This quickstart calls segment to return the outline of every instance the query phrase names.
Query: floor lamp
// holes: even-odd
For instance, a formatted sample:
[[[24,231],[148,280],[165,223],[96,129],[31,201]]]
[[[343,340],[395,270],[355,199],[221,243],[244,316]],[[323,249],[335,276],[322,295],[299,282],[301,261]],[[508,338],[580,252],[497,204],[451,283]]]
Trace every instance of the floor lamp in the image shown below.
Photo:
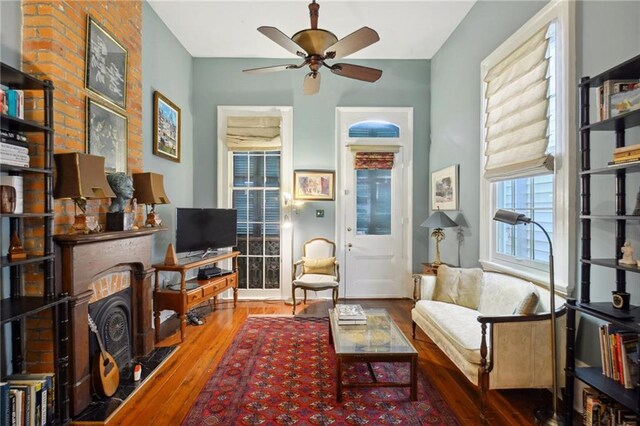
[[[552,242],[546,230],[538,223],[522,214],[513,211],[500,209],[495,214],[493,220],[512,225],[527,224],[531,223],[537,226],[542,230],[548,241],[549,247],[549,282],[550,300],[551,322],[551,333],[552,378],[552,391],[553,395],[552,408],[552,412],[545,408],[540,408],[535,410],[534,414],[537,421],[543,424],[554,425],[563,424],[562,420],[558,415],[557,402],[558,394],[556,356],[556,323],[555,300],[554,269],[553,247]]]

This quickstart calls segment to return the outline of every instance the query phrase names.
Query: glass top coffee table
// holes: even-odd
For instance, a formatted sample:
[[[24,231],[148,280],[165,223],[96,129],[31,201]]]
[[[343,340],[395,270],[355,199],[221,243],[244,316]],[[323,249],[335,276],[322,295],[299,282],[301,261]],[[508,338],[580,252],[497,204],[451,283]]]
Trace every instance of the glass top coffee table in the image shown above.
[[[367,325],[339,325],[334,309],[329,309],[330,323],[330,341],[333,345],[337,356],[337,399],[339,403],[342,399],[342,389],[357,387],[410,387],[410,399],[413,401],[417,400],[417,351],[401,331],[385,309],[365,309],[367,320]],[[403,362],[410,363],[410,383],[378,382],[371,366],[370,362]],[[374,381],[373,383],[343,383],[342,379],[343,363],[366,362]]]

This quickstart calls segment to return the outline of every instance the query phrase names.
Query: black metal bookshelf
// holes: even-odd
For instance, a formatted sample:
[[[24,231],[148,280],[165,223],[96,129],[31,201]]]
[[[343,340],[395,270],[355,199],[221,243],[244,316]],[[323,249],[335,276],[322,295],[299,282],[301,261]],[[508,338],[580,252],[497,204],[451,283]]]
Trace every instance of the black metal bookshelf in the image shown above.
[[[44,230],[41,243],[42,253],[24,258],[10,260],[5,256],[0,258],[1,275],[0,280],[9,277],[9,295],[0,300],[0,325],[10,324],[11,334],[11,366],[14,374],[28,373],[25,363],[25,352],[28,345],[25,330],[27,318],[46,310],[50,310],[53,329],[52,347],[54,352],[55,396],[55,424],[66,424],[70,422],[68,382],[69,372],[69,324],[68,297],[55,289],[55,267],[53,235],[54,217],[53,184],[53,150],[54,146],[53,85],[49,80],[42,81],[8,65],[0,62],[0,83],[6,88],[41,92],[44,112],[43,122],[39,122],[10,116],[4,113],[0,114],[0,128],[11,132],[40,133],[44,140],[43,147],[38,147],[43,156],[43,164],[39,167],[22,167],[0,164],[0,173],[16,176],[33,175],[33,179],[43,179],[44,189],[40,194],[44,208],[40,211],[26,211],[22,213],[1,213],[0,217],[3,229],[7,220],[10,234],[16,234],[24,242],[25,230],[24,220],[40,219]],[[24,294],[25,265],[37,265],[40,269],[37,275],[42,284],[42,296],[28,296]],[[4,380],[7,372],[3,366],[0,376],[0,380]],[[7,254],[8,247],[2,246],[2,253]],[[0,340],[4,341],[4,337],[0,335]],[[28,142],[32,149],[33,142]],[[0,327],[1,334],[5,327]]]
[[[615,143],[611,150],[625,146],[625,130],[640,125],[640,110],[631,111],[617,116],[592,123],[590,121],[590,89],[596,89],[608,80],[640,79],[640,54],[594,77],[583,77],[579,83],[580,105],[579,139],[580,157],[580,169],[579,176],[581,187],[580,198],[581,202],[580,223],[582,248],[580,263],[581,276],[580,283],[580,300],[568,299],[566,356],[566,399],[565,424],[573,424],[574,379],[577,379],[598,390],[635,413],[640,415],[640,393],[637,388],[628,390],[620,383],[606,376],[601,367],[575,368],[575,337],[576,313],[596,318],[640,335],[640,307],[633,306],[627,311],[617,310],[613,308],[610,300],[605,302],[591,302],[591,285],[599,285],[591,279],[591,267],[610,268],[615,270],[616,291],[626,291],[626,273],[640,273],[640,267],[618,263],[621,256],[620,250],[626,239],[626,221],[640,221],[640,216],[627,215],[626,196],[626,178],[627,174],[640,172],[640,162],[617,164],[606,167],[591,168],[591,132],[596,131],[613,132],[612,138]],[[614,250],[612,258],[591,258],[591,226],[594,221],[613,221],[615,230],[613,236]],[[615,211],[610,214],[591,214],[591,178],[600,177],[613,180]]]

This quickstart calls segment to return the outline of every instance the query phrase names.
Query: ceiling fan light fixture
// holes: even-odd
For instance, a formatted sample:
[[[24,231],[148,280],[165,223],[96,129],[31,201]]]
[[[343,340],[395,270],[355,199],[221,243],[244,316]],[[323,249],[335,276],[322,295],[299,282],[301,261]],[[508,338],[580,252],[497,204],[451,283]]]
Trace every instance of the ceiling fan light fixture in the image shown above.
[[[309,5],[311,28],[298,31],[290,38],[275,27],[267,26],[258,27],[258,31],[287,50],[296,55],[304,58],[304,62],[299,65],[291,64],[242,70],[248,73],[262,73],[300,68],[306,65],[310,68],[311,72],[306,75],[303,84],[304,94],[311,95],[319,92],[320,82],[320,75],[318,71],[323,66],[329,68],[332,73],[344,77],[369,82],[376,82],[382,74],[382,70],[367,67],[342,63],[330,65],[325,62],[327,60],[338,59],[358,51],[375,43],[380,39],[376,31],[365,26],[339,40],[332,32],[318,28],[319,6],[314,0]]]

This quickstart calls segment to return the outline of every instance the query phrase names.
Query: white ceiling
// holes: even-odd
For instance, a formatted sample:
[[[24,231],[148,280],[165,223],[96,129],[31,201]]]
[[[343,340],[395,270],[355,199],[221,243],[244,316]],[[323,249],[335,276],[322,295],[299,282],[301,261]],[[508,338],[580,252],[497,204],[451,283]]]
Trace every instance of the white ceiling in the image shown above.
[[[310,0],[275,1],[271,0],[199,0],[147,0],[161,19],[193,57],[260,58],[286,58],[293,55],[257,31],[258,26],[274,26],[290,37],[296,32],[310,27],[308,6]],[[380,41],[350,56],[355,59],[431,59],[472,7],[476,0],[415,0],[411,1],[355,0],[316,0],[320,6],[318,27],[331,31],[340,39],[363,26],[368,26],[378,32]]]

